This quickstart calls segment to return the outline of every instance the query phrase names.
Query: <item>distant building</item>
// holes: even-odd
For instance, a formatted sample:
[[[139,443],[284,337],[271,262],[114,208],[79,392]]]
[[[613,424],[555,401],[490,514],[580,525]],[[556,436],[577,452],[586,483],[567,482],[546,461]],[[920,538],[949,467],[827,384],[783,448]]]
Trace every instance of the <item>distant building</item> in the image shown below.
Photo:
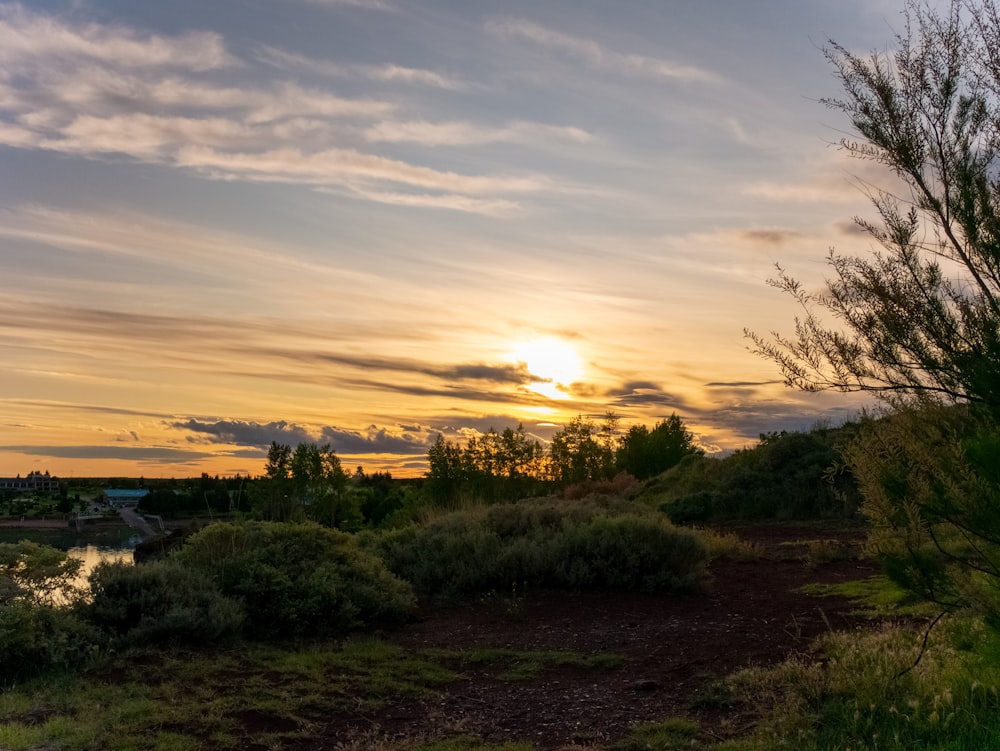
[[[105,503],[112,508],[135,507],[149,494],[149,490],[145,489],[106,489],[103,494],[103,498]]]
[[[49,472],[32,471],[25,477],[18,476],[14,478],[0,478],[0,490],[10,490],[43,493],[57,493],[59,489],[59,481],[57,477],[49,474]]]

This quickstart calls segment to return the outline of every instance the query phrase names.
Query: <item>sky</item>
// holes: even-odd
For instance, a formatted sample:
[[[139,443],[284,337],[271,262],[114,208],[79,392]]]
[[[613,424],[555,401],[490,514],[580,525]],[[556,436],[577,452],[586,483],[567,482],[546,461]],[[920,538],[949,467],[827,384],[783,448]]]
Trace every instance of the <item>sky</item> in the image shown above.
[[[0,7],[0,476],[47,470],[62,477],[260,474],[270,441],[330,443],[347,467],[419,476],[436,435],[458,442],[483,431],[518,426],[544,441],[577,415],[599,420],[610,410],[627,426],[679,414],[707,453],[755,445],[760,433],[838,423],[858,413],[858,396],[802,393],[784,387],[775,366],[752,353],[743,330],[791,332],[795,303],[766,283],[778,263],[813,288],[823,283],[827,250],[864,253],[870,245],[851,219],[872,214],[859,181],[879,178],[835,146],[849,124],[819,101],[840,91],[821,49],[830,38],[859,53],[885,49],[902,20],[896,0],[291,0],[34,0]]]

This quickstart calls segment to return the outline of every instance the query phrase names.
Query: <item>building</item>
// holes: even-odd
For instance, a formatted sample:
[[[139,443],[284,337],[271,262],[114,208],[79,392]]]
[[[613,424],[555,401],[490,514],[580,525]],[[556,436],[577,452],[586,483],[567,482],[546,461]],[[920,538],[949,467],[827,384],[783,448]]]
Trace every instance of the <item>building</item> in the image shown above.
[[[149,494],[149,490],[145,489],[106,489],[103,494],[103,499],[106,504],[112,508],[135,507]]]
[[[52,494],[59,492],[59,481],[56,476],[50,475],[48,471],[43,472],[32,471],[25,477],[18,476],[14,478],[0,478],[0,490],[10,490],[22,492],[28,492]]]

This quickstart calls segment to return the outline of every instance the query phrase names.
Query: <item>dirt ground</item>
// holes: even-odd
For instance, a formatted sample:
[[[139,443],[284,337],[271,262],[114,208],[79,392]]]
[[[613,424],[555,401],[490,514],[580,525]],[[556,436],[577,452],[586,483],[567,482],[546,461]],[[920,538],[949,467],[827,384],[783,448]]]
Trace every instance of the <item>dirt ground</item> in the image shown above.
[[[615,653],[624,657],[624,664],[614,669],[546,668],[536,679],[512,682],[499,679],[497,665],[462,670],[462,677],[430,701],[399,700],[369,715],[333,718],[321,737],[304,748],[335,748],[346,739],[366,735],[371,738],[433,737],[458,730],[494,743],[525,741],[544,749],[605,745],[624,737],[632,724],[680,716],[697,719],[709,730],[737,726],[742,722],[736,710],[710,700],[710,681],[746,666],[773,664],[796,652],[807,651],[813,638],[831,628],[839,630],[871,627],[871,623],[852,613],[852,604],[841,598],[807,596],[797,590],[809,582],[831,583],[865,578],[876,573],[873,563],[839,557],[818,563],[808,560],[807,540],[837,540],[831,548],[844,553],[844,545],[861,547],[862,533],[856,529],[811,525],[770,524],[737,528],[738,536],[758,544],[764,555],[752,561],[718,559],[710,565],[710,581],[704,593],[668,597],[633,594],[576,595],[529,592],[518,598],[504,597],[470,606],[424,609],[418,621],[388,635],[390,641],[413,649],[498,647],[519,650],[569,650],[579,653]]]

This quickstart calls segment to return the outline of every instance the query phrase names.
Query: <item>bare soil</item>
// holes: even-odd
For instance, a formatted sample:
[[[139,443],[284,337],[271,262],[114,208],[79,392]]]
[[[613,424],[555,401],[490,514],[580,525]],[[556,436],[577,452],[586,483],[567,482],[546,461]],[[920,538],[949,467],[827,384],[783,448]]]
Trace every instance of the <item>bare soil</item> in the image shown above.
[[[726,736],[747,723],[742,709],[718,700],[713,681],[746,666],[774,664],[796,653],[807,652],[813,639],[824,631],[871,628],[872,622],[854,613],[855,606],[844,598],[807,596],[799,588],[811,582],[833,583],[866,578],[876,573],[874,564],[853,557],[817,562],[805,541],[828,540],[842,554],[848,545],[859,549],[863,533],[857,528],[829,525],[791,525],[786,523],[736,527],[738,536],[758,544],[764,555],[754,560],[717,559],[710,565],[710,579],[703,592],[685,595],[513,593],[475,604],[456,607],[424,607],[417,621],[387,635],[388,640],[409,649],[473,649],[491,647],[519,650],[567,650],[584,654],[615,653],[625,658],[618,668],[547,667],[535,678],[519,681],[503,680],[503,665],[463,666],[461,678],[429,700],[400,699],[372,712],[332,718],[317,737],[303,742],[302,749],[332,749],[350,739],[432,738],[460,731],[493,743],[522,741],[546,750],[609,746],[626,735],[633,724],[684,716],[698,721],[707,732]]]

